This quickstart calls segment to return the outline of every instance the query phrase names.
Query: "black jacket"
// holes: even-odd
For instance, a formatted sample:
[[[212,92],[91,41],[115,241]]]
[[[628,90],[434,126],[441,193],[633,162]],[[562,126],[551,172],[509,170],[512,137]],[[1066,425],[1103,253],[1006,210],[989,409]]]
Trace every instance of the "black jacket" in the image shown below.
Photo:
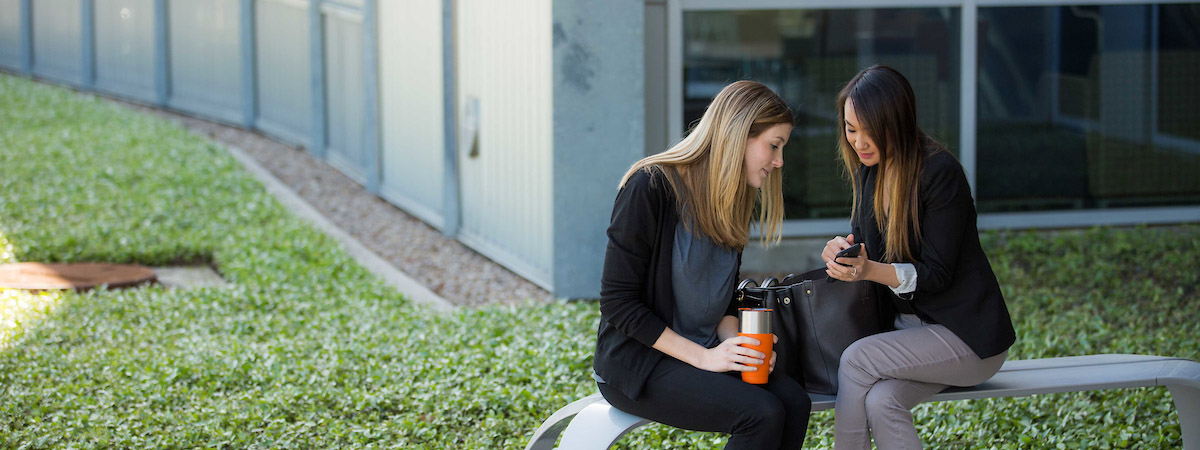
[[[594,364],[595,372],[608,384],[630,398],[637,399],[651,371],[665,355],[651,347],[672,321],[675,301],[671,275],[672,263],[671,252],[679,216],[675,198],[663,173],[655,168],[652,175],[643,170],[634,174],[617,194],[607,235],[608,241],[601,282],[600,319]],[[731,298],[725,314],[736,315],[736,309]],[[741,252],[737,260],[740,267]]]
[[[910,242],[914,261],[893,261],[913,263],[917,273],[917,287],[910,300],[900,299],[887,286],[879,285],[879,296],[886,316],[909,309],[946,327],[971,347],[980,358],[994,356],[1009,348],[1015,341],[1015,332],[997,280],[980,245],[976,221],[977,217],[969,186],[962,168],[953,155],[946,151],[932,151],[924,160],[918,188],[921,237],[919,246],[914,240]],[[855,242],[864,242],[870,259],[879,262],[885,249],[885,239],[876,224],[873,206],[878,171],[877,166],[859,168],[859,192],[862,197],[852,224]],[[886,323],[891,324],[891,317],[881,317]]]

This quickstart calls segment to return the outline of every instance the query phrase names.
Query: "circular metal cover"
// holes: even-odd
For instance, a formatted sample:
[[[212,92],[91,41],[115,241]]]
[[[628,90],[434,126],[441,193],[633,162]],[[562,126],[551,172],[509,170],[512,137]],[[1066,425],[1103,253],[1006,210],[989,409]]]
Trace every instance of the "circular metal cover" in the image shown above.
[[[105,285],[111,288],[134,286],[155,281],[156,277],[154,271],[147,267],[135,264],[89,263],[27,263],[0,264],[0,288],[10,288],[28,290],[61,290],[66,289],[85,290]]]

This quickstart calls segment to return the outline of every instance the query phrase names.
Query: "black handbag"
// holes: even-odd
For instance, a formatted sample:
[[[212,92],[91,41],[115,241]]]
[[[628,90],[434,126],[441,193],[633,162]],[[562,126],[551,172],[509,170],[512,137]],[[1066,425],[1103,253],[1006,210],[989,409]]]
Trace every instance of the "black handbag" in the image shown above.
[[[777,358],[775,372],[786,374],[801,383],[808,392],[834,395],[837,391],[837,375],[841,354],[854,341],[884,330],[874,284],[866,281],[854,282],[831,281],[827,279],[824,269],[816,269],[800,275],[790,275],[780,282],[770,278],[759,285],[752,280],[743,280],[734,294],[739,307],[763,307],[774,309],[772,329],[780,339],[776,346]]]

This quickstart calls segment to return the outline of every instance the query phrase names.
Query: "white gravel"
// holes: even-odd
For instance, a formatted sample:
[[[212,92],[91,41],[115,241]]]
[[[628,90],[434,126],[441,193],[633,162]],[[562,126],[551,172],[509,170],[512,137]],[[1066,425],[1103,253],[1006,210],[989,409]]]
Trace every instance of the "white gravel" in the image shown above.
[[[135,109],[155,114],[181,124],[201,136],[241,149],[332,222],[380,257],[456,306],[474,306],[490,304],[515,304],[529,301],[546,302],[552,299],[551,294],[453,239],[446,238],[438,231],[391,204],[372,194],[331,166],[315,158],[305,149],[290,146],[257,133],[200,119],[137,105],[128,105]]]

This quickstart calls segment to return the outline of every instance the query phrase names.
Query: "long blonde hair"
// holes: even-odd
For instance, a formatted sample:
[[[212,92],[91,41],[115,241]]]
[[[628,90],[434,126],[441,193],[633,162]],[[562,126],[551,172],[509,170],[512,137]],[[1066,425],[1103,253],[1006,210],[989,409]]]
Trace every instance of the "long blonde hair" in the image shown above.
[[[674,193],[686,227],[695,227],[719,245],[730,248],[743,249],[748,242],[752,216],[757,205],[763,246],[779,242],[783,210],[781,171],[771,171],[760,189],[754,189],[747,185],[745,166],[747,142],[776,124],[794,124],[794,117],[790,109],[779,96],[762,84],[754,81],[738,81],[727,86],[713,99],[697,125],[680,142],[663,152],[646,157],[633,165],[621,180],[619,187],[623,187],[630,177],[640,170],[661,169]]]
[[[882,261],[913,261],[913,249],[909,242],[919,245],[921,236],[919,216],[918,183],[925,157],[931,152],[948,151],[918,126],[914,93],[907,79],[896,70],[886,66],[874,65],[861,71],[850,80],[837,95],[839,136],[838,143],[843,166],[851,178],[854,193],[852,215],[857,215],[860,201],[858,170],[862,164],[845,133],[845,103],[851,102],[859,121],[860,130],[869,133],[879,154],[878,176],[874,192],[874,212],[876,224],[886,240]]]

